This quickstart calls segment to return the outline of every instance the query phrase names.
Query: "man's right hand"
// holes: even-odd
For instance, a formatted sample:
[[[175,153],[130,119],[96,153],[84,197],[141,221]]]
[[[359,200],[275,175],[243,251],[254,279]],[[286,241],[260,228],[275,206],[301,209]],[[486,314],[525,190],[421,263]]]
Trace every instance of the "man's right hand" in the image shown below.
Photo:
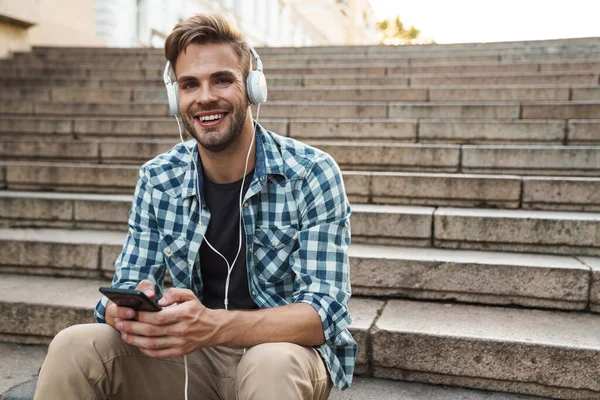
[[[106,322],[113,327],[115,327],[115,324],[120,320],[127,320],[134,319],[136,315],[136,311],[131,308],[118,306],[113,302],[109,300],[106,307],[105,318]],[[155,296],[154,284],[148,280],[143,280],[137,284],[136,289],[144,292],[146,296],[152,300],[154,300]]]

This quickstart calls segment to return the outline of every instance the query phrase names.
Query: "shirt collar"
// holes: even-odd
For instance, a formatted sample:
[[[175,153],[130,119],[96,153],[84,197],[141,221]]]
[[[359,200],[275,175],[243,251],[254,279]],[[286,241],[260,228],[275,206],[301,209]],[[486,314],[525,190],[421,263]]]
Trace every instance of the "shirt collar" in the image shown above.
[[[285,175],[282,168],[283,162],[280,151],[273,140],[270,135],[260,124],[256,124],[255,136],[256,148],[256,156],[253,181],[252,185],[254,185],[254,181],[259,180],[261,185],[264,183],[264,179],[269,175]],[[190,158],[188,164],[188,168],[186,168],[182,186],[181,194],[182,198],[187,198],[196,194],[196,179],[198,179],[199,190],[202,190],[203,180],[203,174],[202,165],[199,161],[199,155],[196,141],[192,140],[185,145],[192,144],[191,155],[196,162],[198,170],[198,174],[195,173],[193,163]],[[263,176],[263,180],[259,179]]]

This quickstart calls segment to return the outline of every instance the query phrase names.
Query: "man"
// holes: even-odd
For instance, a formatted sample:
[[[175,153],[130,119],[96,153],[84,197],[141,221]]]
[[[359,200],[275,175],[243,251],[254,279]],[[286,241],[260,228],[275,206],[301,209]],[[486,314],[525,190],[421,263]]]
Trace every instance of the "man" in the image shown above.
[[[250,48],[241,34],[220,14],[199,14],[177,24],[165,43],[165,53],[177,77],[179,109],[184,125],[195,140],[178,145],[141,167],[129,220],[129,230],[122,253],[117,261],[112,287],[140,289],[164,308],[158,312],[137,312],[102,298],[95,311],[99,324],[73,326],[56,335],[40,373],[35,399],[125,399],[182,398],[189,368],[189,392],[192,399],[326,399],[333,385],[342,390],[351,384],[357,345],[346,328],[351,321],[346,307],[350,294],[348,258],[350,210],[339,168],[328,154],[268,131],[253,122],[245,81],[252,68]],[[163,294],[163,282],[167,270],[175,286]]]

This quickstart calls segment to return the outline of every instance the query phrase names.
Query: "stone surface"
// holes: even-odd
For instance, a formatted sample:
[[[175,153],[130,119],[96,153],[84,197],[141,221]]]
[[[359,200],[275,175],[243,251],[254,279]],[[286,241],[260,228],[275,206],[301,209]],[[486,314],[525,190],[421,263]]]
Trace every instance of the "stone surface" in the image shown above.
[[[358,345],[358,349],[356,361],[356,374],[365,374],[369,373],[369,358],[370,352],[369,331],[379,316],[380,312],[384,305],[384,301],[374,299],[362,298],[351,298],[348,305],[352,317],[351,332]]]
[[[475,206],[479,207],[492,206],[501,206],[507,208],[517,208],[519,204],[521,179],[515,176],[489,175],[452,174],[401,173],[381,172],[372,175],[372,202],[383,204],[412,204],[437,206],[446,205]]]
[[[389,300],[373,334],[374,373],[376,377],[427,381],[431,382],[437,378],[444,384],[469,386],[483,389],[500,390],[570,399],[583,399],[598,398],[600,391],[596,366],[600,360],[600,317],[596,315],[444,304]]]
[[[411,78],[411,85],[415,86],[454,85],[523,85],[529,86],[531,85],[568,84],[585,84],[589,85],[598,84],[598,74],[584,72],[560,73],[549,72],[551,73],[516,73],[476,74],[468,75],[450,74],[439,76],[434,75],[414,77]]]
[[[344,185],[348,198],[351,204],[358,203],[368,203],[370,200],[370,173],[354,171],[344,171],[343,173]]]
[[[60,102],[121,102],[125,103],[129,102],[134,98],[132,94],[131,90],[109,90],[101,89],[84,91],[71,89],[72,88],[55,88],[51,90],[51,97],[53,101]],[[162,90],[165,92],[165,99],[166,97],[166,91]],[[122,70],[118,72],[121,74]]]
[[[352,386],[347,390],[342,392],[334,389],[331,393],[329,399],[334,400],[445,400],[541,400],[546,398],[535,397],[505,393],[495,393],[470,389],[456,388],[446,386],[432,385],[408,382],[403,382],[363,377],[354,377]]]
[[[110,280],[54,278],[3,274],[3,278],[0,282],[0,328],[1,340],[25,343],[48,343],[51,338],[61,330],[73,324],[94,322],[92,310],[101,296],[98,291],[98,287],[110,285]]]
[[[501,101],[568,101],[570,93],[568,87],[547,87],[531,86],[527,87],[515,86],[510,87],[502,86],[492,86],[487,85],[481,88],[477,87],[464,86],[448,87],[430,87],[429,92],[429,100],[438,102],[447,101],[490,101],[494,102]],[[504,70],[505,65],[497,65],[498,68]],[[460,68],[460,66],[454,66],[454,68]]]
[[[0,261],[0,268],[1,272],[29,274],[67,276],[99,277],[103,275],[101,269],[102,262],[101,249],[104,245],[123,245],[125,234],[119,232],[79,230],[75,231],[48,229],[0,229],[0,249],[4,257]]]
[[[353,243],[369,243],[392,244],[426,247],[431,245],[432,234],[431,230],[434,208],[426,207],[392,206],[360,205],[354,205],[351,219]]]
[[[489,250],[561,254],[600,255],[600,213],[552,212],[542,211],[438,208],[434,215],[434,247]]]
[[[600,88],[596,87],[589,87],[577,88],[577,87],[572,89],[572,100],[577,101],[595,100],[596,101],[600,100]]]
[[[460,155],[460,147],[453,145],[432,145],[384,143],[365,142],[360,144],[356,143],[309,141],[310,144],[330,154],[343,170],[381,170],[392,171],[396,170],[405,171],[409,170],[455,172],[459,170]]]
[[[10,389],[34,378],[38,373],[38,371],[45,358],[47,350],[45,346],[31,346],[0,342],[0,398],[3,399],[7,398],[2,396]]]
[[[177,144],[178,140],[174,138],[170,140],[138,141],[127,141],[123,140],[103,141],[99,143],[102,163],[110,164],[119,163],[141,165],[145,162],[167,151]]]
[[[600,144],[600,120],[596,119],[592,120],[573,120],[569,121],[569,126],[568,140],[569,144],[592,144],[596,145]]]
[[[99,144],[92,142],[83,142],[52,140],[26,140],[22,139],[16,140],[5,139],[0,141],[0,158],[4,159],[39,160],[50,159],[59,160],[63,159],[78,160],[84,160],[90,162],[99,162]]]
[[[328,397],[332,400],[395,400],[399,399],[410,400],[542,400],[547,398],[534,397],[504,393],[499,393],[435,385],[377,379],[359,376],[354,376],[352,386],[343,392],[333,389]],[[19,385],[4,394],[3,400],[31,400],[38,379],[34,378]]]
[[[73,128],[71,119],[39,119],[17,118],[5,118],[0,119],[0,133],[6,133],[23,134],[27,133],[44,134],[70,134]]]
[[[152,117],[168,115],[168,105],[160,104],[126,103],[65,103],[43,102],[35,102],[33,113],[40,116],[53,115],[69,116],[73,115],[80,116],[131,116],[131,115]],[[32,115],[28,111],[23,114]]]
[[[457,120],[422,120],[419,124],[418,136],[419,142],[425,143],[434,142],[449,142],[465,144],[470,143],[488,143],[492,142],[503,143],[522,143],[553,142],[558,144],[562,143],[565,137],[565,122],[553,120],[549,121],[516,121],[488,120],[479,121]]]
[[[587,266],[592,269],[592,277],[590,291],[590,308],[592,312],[600,313],[600,257],[579,257],[580,261]]]
[[[300,140],[319,139],[342,139],[367,141],[388,140],[393,140],[394,142],[409,141],[413,142],[417,140],[417,120],[393,119],[352,119],[302,120],[296,119],[289,122],[289,136]]]
[[[354,87],[306,88],[295,88],[292,90],[285,88],[278,88],[270,89],[268,95],[270,101],[287,101],[291,100],[300,101],[374,101],[378,102],[385,101],[427,101],[427,89],[423,88],[408,88],[404,86],[392,87],[385,87],[373,86],[372,88],[366,87],[355,88]]]
[[[523,208],[558,210],[587,211],[600,211],[600,178],[560,177],[523,177]]]
[[[585,309],[589,303],[590,268],[572,257],[567,257],[510,253],[393,247],[353,244],[350,249],[352,272],[352,288],[354,294],[385,297],[405,297],[419,299],[449,300],[483,304],[516,305],[562,309]]]
[[[261,116],[268,118],[387,118],[386,103],[377,103],[373,102],[369,103],[349,102],[300,102],[280,101],[278,102],[268,102],[261,109]]]
[[[467,145],[462,147],[462,168],[464,172],[479,173],[511,173],[535,175],[591,175],[596,176],[600,175],[600,147],[566,146],[473,146]]]
[[[579,101],[577,102],[557,102],[535,103],[525,103],[522,107],[522,119],[592,119],[597,118],[600,114],[600,103],[596,102],[591,102]]]
[[[82,164],[27,162],[3,162],[6,169],[6,184],[10,190],[56,190],[86,192],[100,190],[104,193],[132,193],[137,181],[139,167],[119,165],[102,165]]]
[[[389,117],[394,118],[421,118],[436,119],[443,118],[454,119],[458,118],[473,119],[514,119],[519,118],[519,105],[507,103],[489,103],[485,104],[473,103],[456,104],[434,103],[392,103],[388,106],[389,110]]]

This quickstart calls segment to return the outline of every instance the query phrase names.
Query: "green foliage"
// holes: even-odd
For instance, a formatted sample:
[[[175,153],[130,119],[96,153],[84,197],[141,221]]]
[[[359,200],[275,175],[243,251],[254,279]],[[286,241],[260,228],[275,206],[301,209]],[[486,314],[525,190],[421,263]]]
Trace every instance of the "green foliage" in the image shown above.
[[[410,44],[423,43],[419,39],[421,31],[413,26],[407,29],[405,27],[399,16],[394,17],[396,18],[390,18],[379,21],[376,23],[377,27],[381,34],[381,43],[386,44]],[[428,41],[425,43],[432,43],[432,41]]]

